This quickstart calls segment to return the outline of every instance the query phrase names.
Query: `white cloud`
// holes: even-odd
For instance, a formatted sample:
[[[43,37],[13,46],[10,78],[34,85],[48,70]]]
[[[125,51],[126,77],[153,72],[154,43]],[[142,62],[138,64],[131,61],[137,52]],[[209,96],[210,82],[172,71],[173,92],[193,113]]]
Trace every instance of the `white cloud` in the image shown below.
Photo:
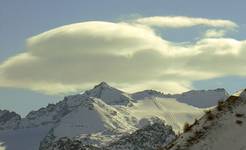
[[[106,53],[120,55],[128,55],[133,53],[139,50],[150,47],[150,45],[154,43],[161,46],[162,44],[162,39],[156,35],[151,29],[145,26],[134,24],[136,25],[130,25],[126,23],[116,23],[106,22],[92,21],[90,22],[86,22],[63,26],[41,34],[28,39],[27,45],[27,49],[31,51],[29,52],[34,55],[46,55],[46,51],[43,49],[48,49],[52,50],[51,57],[53,57],[53,53],[57,58],[57,55],[63,55],[71,54],[68,49],[72,48],[73,54],[78,55],[85,53],[95,54]],[[61,51],[60,43],[64,44]]]
[[[180,16],[153,16],[155,17],[150,17],[140,18],[136,20],[136,22],[142,24],[150,26],[164,27],[169,28],[183,28],[201,25],[204,26],[214,27],[223,28],[228,28],[232,29],[237,27],[237,24],[229,20],[214,19],[200,18],[196,18]]]
[[[203,36],[207,38],[211,38],[224,37],[226,33],[226,30],[220,30],[214,29],[210,29],[206,31]]]
[[[109,82],[116,86],[129,91],[133,91],[150,88],[163,90],[169,92],[178,92],[185,91],[191,88],[191,81],[211,78],[230,74],[246,76],[244,64],[246,64],[246,42],[228,38],[204,38],[194,43],[186,44],[181,44],[168,41],[159,36],[149,27],[133,23],[91,22],[82,22],[61,27],[48,31],[28,39],[25,53],[11,57],[0,65],[0,86],[27,88],[44,92],[51,94],[70,92],[80,89],[85,89],[99,82],[104,81]],[[213,26],[217,27],[219,23],[214,23]],[[224,26],[230,26],[224,23]]]

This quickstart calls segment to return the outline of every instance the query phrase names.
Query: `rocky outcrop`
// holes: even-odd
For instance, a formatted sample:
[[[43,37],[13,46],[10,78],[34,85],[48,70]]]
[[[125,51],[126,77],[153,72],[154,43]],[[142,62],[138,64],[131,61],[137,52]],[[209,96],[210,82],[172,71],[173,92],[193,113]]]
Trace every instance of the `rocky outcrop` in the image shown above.
[[[166,145],[172,141],[176,136],[174,132],[170,126],[166,126],[163,122],[156,122],[136,131],[131,134],[123,136],[118,140],[107,145],[106,146],[98,147],[92,145],[88,145],[84,144],[81,140],[70,139],[66,137],[61,138],[55,142],[50,145],[49,149],[54,150],[140,150],[144,149],[149,150],[154,150],[158,148]],[[41,148],[40,149],[40,150],[44,150],[47,148],[45,147]]]
[[[245,121],[246,123],[246,90],[244,89],[235,94],[231,96],[225,101],[220,101],[217,106],[210,110],[206,111],[205,115],[198,120],[197,120],[191,125],[187,124],[184,129],[184,133],[183,133],[176,139],[162,150],[217,150],[221,149],[226,150],[245,150],[246,146],[245,142],[246,136],[245,132],[246,126]]]
[[[177,137],[176,136],[174,132],[170,126],[163,125],[165,124],[161,122],[157,122],[155,123],[147,126],[143,128],[138,130],[131,134],[123,137],[117,141],[112,143],[105,147],[105,149],[110,150],[144,150],[142,149],[151,150],[155,150],[160,147],[164,146],[168,144],[173,140]]]
[[[18,128],[19,124],[21,120],[21,116],[14,112],[12,112],[5,110],[0,110],[0,130],[9,130]]]

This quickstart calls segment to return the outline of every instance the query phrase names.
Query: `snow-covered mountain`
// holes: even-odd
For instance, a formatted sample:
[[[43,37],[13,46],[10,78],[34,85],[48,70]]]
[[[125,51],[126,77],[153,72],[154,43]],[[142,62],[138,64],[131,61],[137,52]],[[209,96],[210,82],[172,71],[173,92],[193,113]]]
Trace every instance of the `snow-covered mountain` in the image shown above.
[[[187,122],[191,123],[196,118],[203,114],[203,110],[177,101],[181,94],[172,95],[150,90],[130,94],[109,86],[107,83],[103,82],[93,88],[83,93],[69,96],[67,96],[61,101],[56,104],[49,104],[48,106],[35,111],[30,112],[26,117],[21,119],[16,116],[17,119],[13,122],[9,117],[0,120],[0,131],[0,142],[7,147],[7,150],[25,149],[26,150],[37,150],[39,145],[38,142],[42,140],[40,148],[42,150],[49,150],[49,145],[63,137],[67,137],[71,139],[83,141],[83,144],[99,146],[105,145],[120,138],[124,135],[134,132],[144,127],[157,119],[164,120],[167,125],[171,125],[176,133],[177,132],[181,131],[184,123]],[[195,97],[194,99],[191,95],[190,98],[199,101],[195,91],[193,91]],[[219,101],[218,97],[209,96],[215,100],[213,101]],[[12,126],[8,127],[10,123]]]
[[[246,129],[246,90],[242,90],[229,97],[226,101],[222,101],[218,103],[218,106],[211,110],[206,113],[202,118],[198,120],[192,125],[187,125],[184,133],[179,136],[176,140],[168,145],[165,149],[170,150],[182,150],[180,149],[189,150],[217,150],[221,149],[226,150],[246,150],[246,141],[245,143],[246,135],[245,131]]]
[[[98,98],[93,98],[89,97],[83,100],[81,105],[76,109],[61,119],[50,132],[41,144],[42,149],[49,150],[49,144],[51,144],[55,141],[62,137],[66,137],[79,139],[87,144],[100,145],[111,140],[114,136],[118,136],[124,133],[128,133],[128,132],[136,130],[135,123],[137,121],[134,117],[129,114],[125,114],[121,113],[116,108],[112,106],[107,104]],[[49,138],[52,137],[52,139]]]
[[[217,88],[219,89],[211,90],[194,90],[182,93],[177,95],[177,100],[180,102],[186,103],[196,107],[203,108],[211,107],[217,105],[217,102],[220,100],[224,100],[228,98],[229,96],[229,94],[225,89],[221,88]]]
[[[63,118],[52,130],[48,136],[44,140],[41,144],[42,148],[48,150],[50,142],[51,144],[60,138],[65,136],[74,139],[83,141],[85,145],[91,144],[93,145],[100,146],[119,138],[123,135],[137,130],[145,126],[158,119],[165,120],[167,124],[172,125],[175,131],[181,131],[182,127],[185,122],[192,122],[196,118],[202,115],[203,111],[199,109],[176,101],[172,99],[168,99],[142,100],[136,103],[131,106],[126,106],[118,105],[113,107],[113,106],[108,105],[99,99],[90,99],[92,106],[90,107],[84,107],[83,105]]]
[[[173,98],[180,102],[189,104],[190,105],[200,108],[206,108],[211,107],[216,105],[219,100],[224,100],[228,98],[229,96],[229,94],[225,89],[221,88],[217,88],[219,89],[211,90],[193,90],[179,94],[164,94],[164,93],[153,90],[146,90],[138,92],[131,94],[131,97],[134,99],[138,100],[156,98],[156,97],[161,98]]]

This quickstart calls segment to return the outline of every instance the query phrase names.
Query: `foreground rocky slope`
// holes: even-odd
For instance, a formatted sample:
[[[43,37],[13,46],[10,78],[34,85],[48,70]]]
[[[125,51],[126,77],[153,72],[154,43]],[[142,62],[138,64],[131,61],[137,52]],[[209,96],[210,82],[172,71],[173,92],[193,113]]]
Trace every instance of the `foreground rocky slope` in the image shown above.
[[[246,150],[246,145],[245,141],[246,137],[246,90],[243,90],[231,96],[225,101],[219,102],[217,107],[208,112],[200,119],[190,126],[187,125],[185,129],[185,133],[181,134],[176,140],[168,145],[163,149],[174,150],[217,150],[221,149],[226,150]]]

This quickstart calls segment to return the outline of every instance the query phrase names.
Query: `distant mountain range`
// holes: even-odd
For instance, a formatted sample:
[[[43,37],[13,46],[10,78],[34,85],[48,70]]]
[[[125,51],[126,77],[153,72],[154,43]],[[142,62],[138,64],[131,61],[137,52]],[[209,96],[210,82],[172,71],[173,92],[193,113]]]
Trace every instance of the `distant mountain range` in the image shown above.
[[[0,111],[0,148],[4,147],[8,150],[52,150],[60,147],[73,146],[77,146],[84,149],[130,149],[132,148],[141,149],[141,144],[138,143],[149,141],[151,146],[148,149],[154,149],[158,147],[162,147],[171,142],[176,137],[175,133],[181,132],[185,122],[192,123],[196,117],[197,119],[204,114],[204,109],[216,105],[219,100],[226,100],[230,95],[223,89],[191,91],[180,94],[167,94],[152,90],[147,90],[130,94],[117,89],[103,82],[92,89],[76,95],[67,96],[61,101],[55,104],[50,104],[46,107],[30,112],[24,119],[14,112],[10,112],[6,110]],[[127,148],[127,145],[133,145]],[[164,132],[156,132],[159,130]],[[139,142],[137,139],[141,139]]]

